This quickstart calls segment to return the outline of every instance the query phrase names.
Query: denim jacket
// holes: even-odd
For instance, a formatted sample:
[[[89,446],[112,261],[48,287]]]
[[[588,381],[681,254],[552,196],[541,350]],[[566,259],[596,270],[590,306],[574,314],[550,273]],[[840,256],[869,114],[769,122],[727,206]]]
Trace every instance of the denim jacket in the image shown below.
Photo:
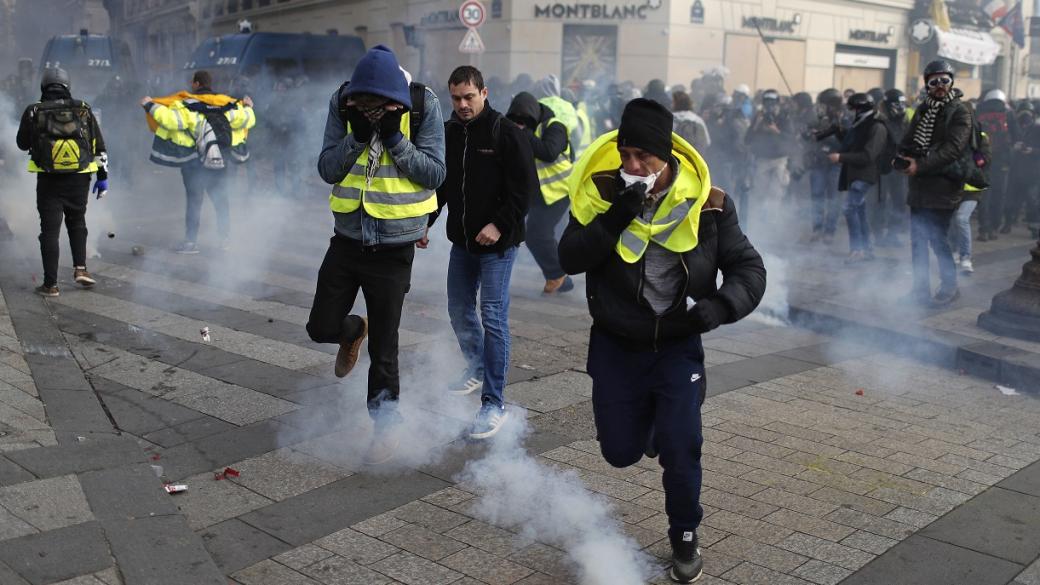
[[[425,95],[424,116],[416,136],[402,140],[388,151],[398,168],[413,181],[431,189],[437,189],[446,177],[444,127],[439,100],[428,87]],[[335,213],[335,232],[344,237],[361,242],[363,246],[391,246],[411,243],[423,237],[428,221],[428,216],[393,220],[379,219],[366,214],[362,205],[357,211],[350,213]],[[334,185],[343,180],[367,145],[356,141],[352,134],[347,133],[345,122],[339,118],[338,89],[330,101],[322,149],[318,163],[319,174],[325,182]]]

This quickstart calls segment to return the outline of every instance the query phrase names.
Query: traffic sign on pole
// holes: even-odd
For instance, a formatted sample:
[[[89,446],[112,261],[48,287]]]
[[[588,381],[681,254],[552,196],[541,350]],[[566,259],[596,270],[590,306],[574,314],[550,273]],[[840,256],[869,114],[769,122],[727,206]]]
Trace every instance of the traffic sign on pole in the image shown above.
[[[477,32],[476,28],[469,28],[464,38],[459,46],[460,53],[479,54],[485,52],[485,47],[482,40]]]
[[[477,0],[467,0],[460,5],[459,13],[459,17],[462,24],[467,27],[472,28],[477,28],[484,24],[486,20],[486,11],[482,3]]]

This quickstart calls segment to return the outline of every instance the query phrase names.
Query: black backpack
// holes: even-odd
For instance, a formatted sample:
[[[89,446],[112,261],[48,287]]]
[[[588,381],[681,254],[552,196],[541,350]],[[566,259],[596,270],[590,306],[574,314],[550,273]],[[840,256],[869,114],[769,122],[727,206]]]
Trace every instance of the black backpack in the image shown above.
[[[886,141],[881,153],[875,162],[879,175],[882,176],[890,174],[893,170],[892,161],[898,153],[898,146],[888,125],[882,120],[877,120],[876,123],[880,124],[885,128],[886,134]]]
[[[217,144],[223,153],[228,153],[232,145],[232,131],[229,120],[225,114],[236,107],[237,102],[233,102],[223,106],[213,106],[200,102],[189,102],[184,105],[188,110],[202,114],[213,130]]]
[[[416,82],[411,82],[409,88],[412,105],[410,121],[410,139],[414,140],[420,127],[425,114],[425,97],[426,85]],[[337,93],[338,111],[340,119],[346,127],[347,119],[346,104],[347,100],[345,92],[349,85],[349,81],[345,81],[341,86]]]
[[[37,103],[33,108],[31,116],[33,133],[30,153],[32,161],[42,170],[47,173],[78,173],[87,169],[93,161],[93,117],[89,105],[79,100],[66,99]]]

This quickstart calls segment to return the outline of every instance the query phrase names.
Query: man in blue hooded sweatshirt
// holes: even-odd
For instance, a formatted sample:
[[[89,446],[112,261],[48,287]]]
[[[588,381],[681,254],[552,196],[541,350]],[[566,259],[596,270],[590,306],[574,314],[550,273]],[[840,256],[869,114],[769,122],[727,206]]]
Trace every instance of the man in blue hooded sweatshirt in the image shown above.
[[[405,295],[409,289],[416,242],[424,237],[429,214],[437,210],[436,188],[445,180],[444,127],[439,103],[433,92],[419,84],[411,84],[389,48],[377,44],[358,63],[350,81],[339,88],[331,98],[318,170],[323,180],[334,186],[328,200],[335,219],[335,231],[319,273],[315,296],[306,330],[315,342],[340,344],[334,374],[344,378],[356,364],[363,340],[370,336],[367,405],[376,430],[364,459],[367,464],[380,464],[392,459],[398,446],[401,417],[397,410],[400,382],[398,363],[398,332]],[[368,318],[350,314],[359,290],[365,295]]]

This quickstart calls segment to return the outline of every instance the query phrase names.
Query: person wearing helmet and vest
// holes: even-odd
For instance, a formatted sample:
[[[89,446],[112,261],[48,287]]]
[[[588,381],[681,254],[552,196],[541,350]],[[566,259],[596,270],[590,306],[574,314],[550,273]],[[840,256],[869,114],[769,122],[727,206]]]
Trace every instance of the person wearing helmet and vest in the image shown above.
[[[700,155],[684,140],[673,133],[672,113],[654,101],[638,98],[625,107],[618,130],[599,137],[577,163],[570,183],[571,217],[560,243],[560,261],[569,274],[586,273],[587,298],[592,319],[587,370],[593,381],[592,400],[598,439],[604,459],[614,467],[629,467],[645,456],[660,456],[672,555],[671,578],[681,584],[699,579],[703,565],[697,545],[697,530],[704,513],[700,504],[702,435],[701,408],[707,390],[701,334],[745,317],[755,309],[765,292],[766,274],[761,257],[740,229],[734,203],[724,192],[712,188],[708,169]],[[720,270],[723,277],[721,287],[715,281]]]
[[[830,245],[838,226],[837,194],[838,190],[838,177],[842,170],[830,161],[829,155],[838,151],[841,146],[837,133],[841,124],[841,93],[832,87],[816,95],[816,122],[809,127],[815,137],[806,151],[806,166],[809,170],[809,190],[812,203],[812,235],[810,241],[824,241],[824,244]]]
[[[745,221],[754,220],[758,226],[768,221],[777,221],[776,213],[780,211],[781,200],[790,179],[787,167],[788,157],[792,149],[793,130],[789,118],[781,107],[779,93],[775,90],[766,90],[761,96],[762,108],[756,113],[746,136],[747,145],[754,159],[754,166],[752,183],[756,200],[756,213],[752,219],[746,209],[741,209]]]
[[[568,292],[574,288],[573,282],[560,266],[557,251],[556,229],[568,209],[567,182],[573,167],[573,157],[569,135],[576,121],[572,105],[557,96],[548,95],[539,101],[531,93],[521,92],[514,97],[507,113],[507,118],[524,129],[534,154],[541,191],[528,206],[526,244],[543,274],[545,281],[542,293],[547,295]],[[540,92],[553,92],[559,85],[554,76],[540,81]]]
[[[1014,225],[1019,218],[1024,207],[1026,213],[1025,219],[1032,232],[1031,237],[1038,238],[1034,223],[1038,220],[1036,212],[1040,181],[1040,128],[1037,124],[1037,113],[1032,103],[1023,99],[1016,105],[1016,121],[1021,132],[1020,142],[1015,146],[1008,200],[1005,205],[1005,221],[1010,225]]]
[[[1015,151],[1015,145],[1021,141],[1019,128],[1013,111],[1008,104],[1005,93],[998,88],[986,92],[976,109],[976,118],[982,130],[989,137],[992,150],[992,160],[989,170],[990,187],[980,201],[978,209],[979,241],[997,240],[997,233],[1008,234],[1011,230],[1011,224],[1005,220],[1005,202],[1009,195],[1012,161]]]
[[[846,217],[849,236],[850,254],[846,263],[855,263],[874,259],[866,210],[867,193],[879,182],[878,160],[884,153],[887,136],[885,126],[876,117],[874,100],[869,94],[857,93],[849,97],[847,105],[854,117],[851,128],[841,132],[842,140],[839,152],[829,154],[830,162],[841,165],[838,189],[848,193],[844,212]]]
[[[44,273],[43,282],[35,289],[36,293],[48,297],[58,297],[57,275],[59,262],[59,241],[61,225],[64,218],[72,252],[74,281],[85,288],[97,284],[86,269],[86,245],[88,233],[85,215],[90,192],[91,174],[97,174],[93,190],[99,200],[108,192],[107,152],[99,124],[88,104],[72,98],[70,77],[62,68],[49,68],[44,71],[41,81],[41,96],[38,103],[28,106],[23,112],[16,138],[18,148],[29,153],[28,171],[37,175],[37,206],[40,217],[41,231],[39,238]]]
[[[907,177],[900,173],[891,172],[891,160],[897,155],[896,148],[905,136],[912,117],[905,94],[896,88],[885,91],[883,100],[878,108],[878,118],[885,126],[888,136],[886,151],[879,162],[889,172],[881,178],[882,201],[875,216],[870,218],[876,235],[876,245],[880,247],[902,247],[907,230],[908,209],[906,203],[908,184]]]
[[[313,341],[341,345],[335,363],[335,376],[344,378],[355,366],[363,340],[368,337],[371,363],[368,375],[367,408],[375,423],[375,432],[363,460],[369,464],[381,464],[393,458],[399,443],[401,418],[397,408],[400,386],[398,355],[399,328],[405,296],[410,287],[411,269],[416,247],[426,234],[429,214],[437,210],[436,190],[445,179],[445,136],[440,104],[431,90],[419,84],[411,84],[390,48],[377,44],[360,59],[349,82],[332,94],[318,169],[323,180],[334,186],[328,200],[335,220],[334,233],[319,272],[313,304],[306,328]],[[365,296],[368,319],[350,313],[360,290]]]
[[[230,247],[231,220],[227,189],[228,173],[227,164],[231,161],[242,163],[248,159],[248,152],[245,145],[248,132],[256,123],[252,100],[248,95],[239,100],[231,96],[215,93],[212,88],[212,76],[208,71],[200,70],[193,73],[190,92],[183,92],[159,98],[142,97],[141,104],[148,116],[149,127],[155,132],[150,160],[159,165],[180,168],[186,196],[185,237],[174,249],[176,253],[191,255],[200,253],[197,244],[203,199],[208,194],[217,216],[217,226],[221,250]]]
[[[909,176],[908,204],[911,210],[911,242],[913,273],[913,288],[902,300],[905,304],[945,306],[959,298],[956,267],[947,236],[954,212],[958,206],[965,183],[964,177],[951,172],[964,157],[972,136],[972,116],[953,91],[955,68],[947,61],[937,60],[928,64],[922,74],[928,95],[917,110],[899,149],[899,160],[894,162],[895,169]],[[929,246],[934,251],[939,266],[940,286],[933,298],[929,266]]]

